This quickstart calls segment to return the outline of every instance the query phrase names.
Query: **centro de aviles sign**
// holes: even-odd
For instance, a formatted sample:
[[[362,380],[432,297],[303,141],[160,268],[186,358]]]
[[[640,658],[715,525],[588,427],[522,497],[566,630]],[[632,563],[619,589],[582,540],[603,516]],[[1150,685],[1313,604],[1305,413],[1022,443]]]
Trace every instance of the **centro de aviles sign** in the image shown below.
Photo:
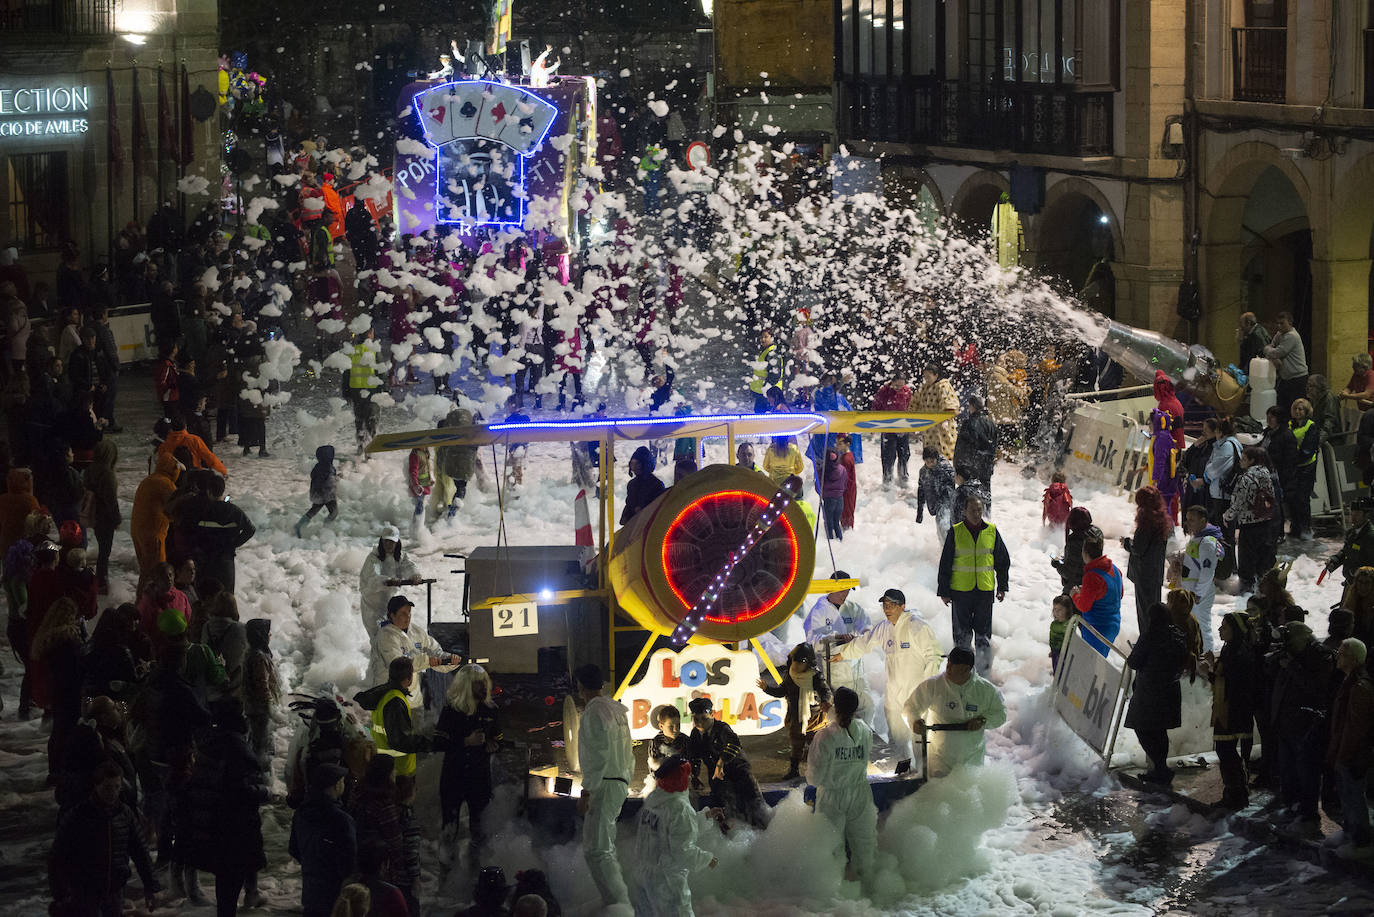
[[[89,86],[57,85],[49,86],[14,88],[0,87],[0,137],[71,135],[84,134],[89,130],[90,91]]]

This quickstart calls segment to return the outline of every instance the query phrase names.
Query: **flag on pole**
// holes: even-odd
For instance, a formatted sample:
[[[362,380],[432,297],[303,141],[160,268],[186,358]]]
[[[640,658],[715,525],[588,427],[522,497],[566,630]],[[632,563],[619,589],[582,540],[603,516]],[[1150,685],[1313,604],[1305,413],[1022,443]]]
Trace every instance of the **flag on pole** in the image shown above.
[[[133,189],[133,219],[138,220],[141,179],[147,143],[146,121],[144,115],[138,77],[138,69],[135,65],[132,71],[132,123],[133,127],[132,146]]]
[[[165,158],[173,155],[176,145],[174,124],[163,72],[159,65],[158,72],[158,97],[157,101],[158,121],[158,157],[159,163]]]
[[[108,166],[115,181],[122,179],[123,152],[122,138],[119,130],[116,97],[112,70],[107,67],[107,160]]]
[[[181,69],[181,87],[179,103],[178,132],[178,142],[175,149],[174,158],[179,165],[187,165],[192,161],[194,148],[194,126],[191,109],[189,82],[189,76],[187,68],[184,64]]]
[[[513,5],[513,0],[491,0],[489,15],[489,28],[487,40],[487,54],[504,54],[512,31]]]
[[[575,543],[584,572],[589,572],[593,565],[596,554],[590,517],[588,501],[585,489],[580,489],[575,499]]]

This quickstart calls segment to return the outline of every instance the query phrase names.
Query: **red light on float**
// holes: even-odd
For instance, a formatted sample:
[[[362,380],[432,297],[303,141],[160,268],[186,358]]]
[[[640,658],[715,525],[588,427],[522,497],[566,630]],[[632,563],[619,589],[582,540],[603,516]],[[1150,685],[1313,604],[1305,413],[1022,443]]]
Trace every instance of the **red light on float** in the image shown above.
[[[770,500],[756,493],[737,489],[706,494],[689,503],[670,521],[662,542],[661,561],[667,584],[677,600],[690,610],[769,506]],[[726,625],[739,624],[761,617],[776,608],[795,583],[799,569],[798,539],[790,519],[784,514],[735,566],[717,602],[720,612],[704,616],[707,622]]]

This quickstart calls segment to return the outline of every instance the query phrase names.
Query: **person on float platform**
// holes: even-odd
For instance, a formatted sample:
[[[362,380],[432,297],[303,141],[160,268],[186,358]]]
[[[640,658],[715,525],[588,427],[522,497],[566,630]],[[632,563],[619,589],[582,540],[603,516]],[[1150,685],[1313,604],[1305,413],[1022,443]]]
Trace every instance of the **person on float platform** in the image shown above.
[[[871,871],[877,839],[877,810],[867,778],[867,768],[871,753],[873,737],[869,726],[856,716],[860,698],[855,691],[844,687],[836,689],[831,721],[818,732],[812,744],[808,760],[807,781],[815,790],[815,811],[837,825],[850,852],[850,860],[857,877],[861,879]]]
[[[365,558],[360,573],[361,615],[365,633],[371,639],[386,616],[389,601],[398,594],[399,587],[406,585],[417,585],[422,582],[417,568],[408,555],[403,552],[400,532],[396,526],[387,524],[381,530],[377,549]]]
[[[929,777],[947,776],[955,767],[981,765],[985,752],[985,729],[1001,727],[1006,721],[1006,709],[1001,695],[995,686],[973,671],[975,660],[973,651],[965,647],[955,647],[948,655],[945,671],[922,682],[912,693],[904,708],[914,733],[925,736],[928,724],[951,728],[933,730],[928,761]]]
[[[1008,589],[1010,559],[1008,551],[995,525],[983,520],[984,504],[979,497],[970,497],[964,507],[963,519],[952,528],[946,537],[937,575],[937,593],[945,605],[952,605],[952,629],[954,645],[974,649],[980,674],[986,677],[991,668],[992,654],[991,643],[993,602],[1003,600]]]
[[[615,848],[616,822],[629,791],[629,782],[633,775],[634,761],[627,707],[601,694],[605,680],[598,666],[587,663],[574,673],[580,696],[585,703],[578,730],[578,746],[582,775],[582,790],[577,810],[583,817],[583,850],[588,869],[606,907],[628,903],[628,892],[620,870]]]
[[[847,644],[869,627],[868,616],[859,604],[849,598],[851,589],[844,589],[821,596],[803,618],[803,628],[806,642],[820,648],[823,640],[830,637],[833,645]],[[827,678],[832,688],[849,687],[857,693],[860,699],[859,717],[866,720],[871,716],[872,705],[868,697],[860,658],[831,663]],[[832,575],[832,579],[841,580],[851,578],[847,572],[838,569]]]
[[[916,612],[907,612],[905,596],[899,589],[888,589],[881,598],[885,620],[867,629],[830,657],[832,663],[859,659],[870,651],[881,650],[885,656],[887,678],[884,699],[890,743],[899,760],[895,771],[899,774],[909,771],[912,755],[912,736],[902,717],[903,704],[915,686],[938,671],[942,655],[938,640],[928,622]]]
[[[388,603],[386,619],[373,638],[369,666],[369,684],[376,684],[387,672],[390,664],[398,657],[412,660],[414,672],[442,665],[450,665],[462,662],[461,657],[448,653],[419,625],[413,622],[413,604],[404,596],[395,596]],[[408,690],[408,699],[411,707],[419,707],[422,703],[422,695],[417,684]]]

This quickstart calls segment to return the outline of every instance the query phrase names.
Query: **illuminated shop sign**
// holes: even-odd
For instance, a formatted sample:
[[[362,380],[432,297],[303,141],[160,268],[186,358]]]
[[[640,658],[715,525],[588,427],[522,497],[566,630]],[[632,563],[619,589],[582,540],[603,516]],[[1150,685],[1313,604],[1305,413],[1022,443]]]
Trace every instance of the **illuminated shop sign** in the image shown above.
[[[522,87],[496,82],[474,80],[445,83],[414,95],[413,104],[427,144],[435,149],[433,165],[435,186],[434,217],[439,224],[522,226],[526,210],[526,159],[533,156],[543,142],[559,111],[552,103]],[[420,179],[413,164],[405,176],[398,169],[397,178],[408,187],[410,179]]]
[[[90,88],[86,86],[64,86],[53,86],[13,88],[0,87],[0,137],[79,135],[89,131]]]

